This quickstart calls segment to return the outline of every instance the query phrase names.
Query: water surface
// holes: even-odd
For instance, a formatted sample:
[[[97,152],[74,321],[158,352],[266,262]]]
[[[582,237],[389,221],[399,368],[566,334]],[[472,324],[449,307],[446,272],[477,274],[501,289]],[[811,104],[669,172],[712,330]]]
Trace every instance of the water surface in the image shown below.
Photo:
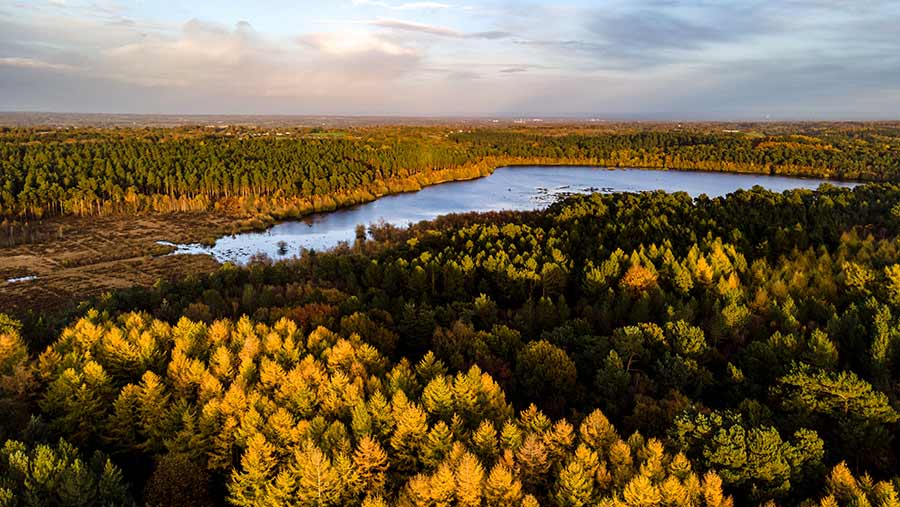
[[[210,254],[221,262],[246,263],[254,254],[263,253],[274,259],[296,256],[302,248],[321,250],[332,248],[342,241],[353,242],[357,224],[367,225],[382,222],[403,226],[447,214],[476,211],[531,210],[544,208],[565,193],[664,191],[673,192],[683,191],[695,197],[704,194],[715,197],[758,185],[776,192],[799,188],[816,189],[824,180],[751,174],[722,173],[585,167],[529,167],[499,167],[492,175],[475,180],[447,183],[428,187],[417,192],[386,196],[372,202],[341,210],[309,216],[301,220],[280,223],[265,231],[223,236],[211,248],[197,244],[177,245],[175,253]],[[829,181],[831,185],[850,187],[855,183]]]
[[[39,278],[35,275],[28,275],[24,276],[5,279],[8,284],[22,283],[33,281]]]

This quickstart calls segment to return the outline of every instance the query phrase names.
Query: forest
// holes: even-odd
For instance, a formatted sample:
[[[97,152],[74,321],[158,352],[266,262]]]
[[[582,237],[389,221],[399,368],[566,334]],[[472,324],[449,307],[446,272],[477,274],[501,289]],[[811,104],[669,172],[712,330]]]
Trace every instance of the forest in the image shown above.
[[[872,181],[850,189],[831,186],[777,193],[756,187],[716,198],[661,192],[570,195],[539,211],[453,214],[402,229],[388,225],[359,226],[354,243],[276,263],[266,258],[107,293],[73,304],[59,325],[20,319],[0,310],[0,506],[243,506],[563,507],[900,506],[900,183],[899,132],[877,126],[735,133],[704,129],[665,130],[380,128],[339,131],[227,129],[7,129],[0,133],[0,202],[9,221],[70,214],[97,215],[240,210],[288,217],[441,181],[483,175],[499,163],[537,161],[793,174]]]
[[[746,172],[878,181],[886,181],[899,177],[900,135],[895,127],[864,124],[846,128],[806,126],[804,130],[785,130],[777,125],[754,126],[755,130],[700,128],[639,129],[634,127],[609,128],[517,128],[379,127],[325,130],[321,129],[182,128],[90,129],[0,128],[0,216],[9,219],[34,219],[64,215],[96,215],[219,210],[287,218],[364,202],[386,194],[415,190],[433,183],[484,176],[501,165],[545,163]]]
[[[274,263],[262,258],[245,267],[226,265],[212,273],[111,294],[83,304],[79,316],[53,335],[38,335],[7,316],[0,323],[0,394],[5,416],[0,423],[0,504],[4,505],[477,506],[728,506],[733,505],[900,506],[898,427],[900,328],[900,186],[885,182],[846,189],[828,186],[779,194],[756,188],[713,199],[661,192],[572,196],[543,211],[453,215],[402,230],[387,226],[360,229],[356,243],[328,252],[309,252],[294,261]]]

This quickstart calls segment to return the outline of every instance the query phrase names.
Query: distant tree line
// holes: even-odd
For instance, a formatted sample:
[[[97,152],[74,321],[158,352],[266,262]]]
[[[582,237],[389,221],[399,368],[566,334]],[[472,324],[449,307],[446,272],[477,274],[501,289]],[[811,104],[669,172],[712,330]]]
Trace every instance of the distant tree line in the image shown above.
[[[225,132],[183,129],[77,129],[42,131],[35,129],[3,129],[0,133],[0,216],[34,218],[47,216],[153,212],[222,210],[248,214],[268,213],[280,217],[292,217],[371,200],[380,195],[417,189],[438,182],[482,176],[503,164],[552,163],[748,172],[868,180],[888,180],[900,175],[900,138],[874,128],[808,135],[735,134],[710,131],[686,132],[677,130],[621,133],[581,131],[566,134],[529,130],[481,129],[466,131],[423,127],[356,130],[332,132],[239,130]]]

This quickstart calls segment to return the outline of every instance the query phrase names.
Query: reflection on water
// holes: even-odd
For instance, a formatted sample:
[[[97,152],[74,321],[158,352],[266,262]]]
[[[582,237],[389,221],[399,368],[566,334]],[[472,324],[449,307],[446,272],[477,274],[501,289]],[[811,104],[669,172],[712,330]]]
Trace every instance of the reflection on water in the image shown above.
[[[10,284],[28,282],[36,280],[38,277],[34,275],[27,275],[29,276],[16,277],[7,279],[6,282]]]
[[[659,190],[674,192],[683,191],[695,197],[704,194],[712,197],[724,195],[739,189],[748,189],[756,185],[778,192],[799,188],[816,189],[823,180],[747,174],[626,169],[614,170],[592,167],[507,167],[498,169],[490,176],[475,180],[449,183],[428,187],[418,192],[387,196],[366,204],[276,225],[266,231],[223,236],[211,248],[197,244],[176,245],[176,253],[193,253],[210,254],[221,262],[246,263],[254,254],[263,253],[274,259],[296,256],[302,248],[323,250],[334,247],[341,241],[353,242],[357,224],[367,225],[382,222],[403,226],[447,214],[474,211],[531,210],[546,207],[561,195],[572,193],[613,192],[633,192]],[[850,187],[854,183],[828,182],[834,185]]]

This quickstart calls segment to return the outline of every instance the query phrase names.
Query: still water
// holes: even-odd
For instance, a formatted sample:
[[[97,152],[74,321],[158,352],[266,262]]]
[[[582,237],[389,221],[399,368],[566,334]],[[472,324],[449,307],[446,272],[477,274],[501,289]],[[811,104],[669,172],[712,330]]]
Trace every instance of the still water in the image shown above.
[[[695,197],[704,194],[713,197],[725,195],[739,189],[749,189],[756,185],[778,192],[799,188],[816,189],[824,180],[748,174],[600,168],[594,167],[529,167],[500,167],[490,176],[475,180],[447,183],[428,187],[417,192],[386,196],[372,202],[341,210],[309,216],[304,219],[277,224],[266,231],[223,236],[211,248],[196,244],[176,245],[176,253],[209,254],[221,262],[246,263],[254,254],[263,253],[276,260],[296,256],[302,248],[321,250],[332,248],[342,241],[353,242],[357,224],[369,225],[382,222],[403,226],[447,214],[476,211],[519,210],[532,210],[546,207],[560,196],[568,193],[664,191],[673,192],[683,191]],[[829,181],[834,186],[852,187],[854,183]]]

